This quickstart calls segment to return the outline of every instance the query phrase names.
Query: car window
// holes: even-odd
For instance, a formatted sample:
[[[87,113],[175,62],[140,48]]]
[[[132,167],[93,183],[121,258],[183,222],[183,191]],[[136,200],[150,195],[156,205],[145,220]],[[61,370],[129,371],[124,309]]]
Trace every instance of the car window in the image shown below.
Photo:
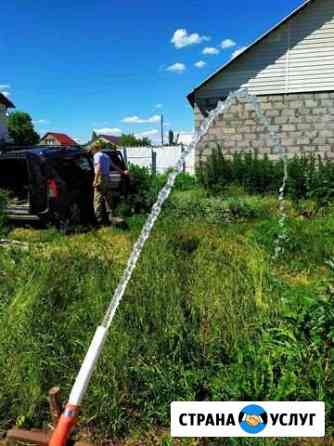
[[[64,180],[69,188],[76,188],[81,185],[86,184],[87,179],[92,173],[92,168],[89,162],[85,157],[67,157],[50,160],[50,164],[62,180]]]
[[[74,160],[75,164],[82,170],[87,172],[91,172],[92,171],[92,167],[89,161],[86,157],[81,157],[79,158]]]
[[[104,152],[110,157],[113,164],[123,170],[126,170],[126,166],[124,162],[123,158],[120,152],[118,151],[113,151],[111,152]],[[114,170],[113,167],[114,166],[111,166],[111,170]]]

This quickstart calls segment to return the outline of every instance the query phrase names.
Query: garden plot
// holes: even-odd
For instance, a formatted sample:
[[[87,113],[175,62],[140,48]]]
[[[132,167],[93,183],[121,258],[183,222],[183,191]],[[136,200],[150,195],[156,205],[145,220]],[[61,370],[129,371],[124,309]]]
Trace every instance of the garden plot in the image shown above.
[[[334,215],[331,208],[306,218],[292,203],[288,203],[289,215],[288,223],[289,241],[284,258],[273,260],[273,242],[279,232],[277,201],[274,197],[250,196],[238,187],[212,196],[199,186],[173,194],[144,251],[125,296],[122,308],[117,314],[87,397],[81,427],[94,436],[139,438],[150,430],[155,438],[156,427],[169,427],[169,404],[172,400],[185,399],[239,400],[302,399],[326,401],[329,435],[332,431],[333,400],[333,301],[334,275],[327,261],[334,253]],[[66,395],[69,391],[96,325],[101,318],[120,277],[144,217],[129,217],[129,232],[107,229],[65,237],[53,230],[15,229],[8,237],[30,244],[28,253],[13,249],[0,254],[0,318],[3,329],[0,335],[0,401],[1,429],[15,422],[22,426],[39,426],[47,420],[47,389],[60,382]],[[162,435],[169,442],[164,429]]]

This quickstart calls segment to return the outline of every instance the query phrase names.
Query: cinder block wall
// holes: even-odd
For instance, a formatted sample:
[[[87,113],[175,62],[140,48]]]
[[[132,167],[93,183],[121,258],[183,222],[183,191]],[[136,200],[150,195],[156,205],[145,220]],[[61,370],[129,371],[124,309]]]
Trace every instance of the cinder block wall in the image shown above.
[[[325,159],[334,159],[334,92],[325,92],[323,93],[311,93],[259,96],[260,107],[270,124],[273,130],[279,134],[281,144],[287,148],[288,154],[292,158],[295,154],[312,153],[318,154]],[[265,127],[258,120],[251,104],[244,100],[236,100],[231,108],[223,115],[218,118],[196,151],[196,165],[201,160],[205,160],[217,143],[221,144],[225,154],[230,155],[236,152],[257,150],[259,154],[267,153],[271,159],[278,159],[279,155],[273,152],[273,144],[272,139]],[[197,106],[195,106],[195,126],[198,127],[203,120],[203,116]]]

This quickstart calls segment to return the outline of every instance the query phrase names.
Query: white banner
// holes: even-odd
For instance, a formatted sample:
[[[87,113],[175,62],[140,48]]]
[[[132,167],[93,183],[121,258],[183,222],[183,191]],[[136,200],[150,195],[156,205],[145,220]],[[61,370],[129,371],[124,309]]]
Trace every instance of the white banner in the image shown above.
[[[172,402],[171,407],[171,437],[177,437],[325,437],[325,404],[320,402],[234,402]]]

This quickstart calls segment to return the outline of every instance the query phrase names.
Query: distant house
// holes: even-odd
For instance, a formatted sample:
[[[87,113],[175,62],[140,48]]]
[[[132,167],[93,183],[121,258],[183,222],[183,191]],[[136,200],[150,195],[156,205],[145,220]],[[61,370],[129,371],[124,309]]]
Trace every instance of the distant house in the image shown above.
[[[77,142],[67,135],[62,133],[50,132],[48,132],[42,137],[40,141],[40,145],[51,145],[49,146],[56,145],[61,145],[68,146],[79,145]]]
[[[92,134],[91,140],[85,145],[88,149],[94,142],[99,141],[100,141],[111,148],[115,148],[119,146],[120,146],[120,144],[121,138],[116,136],[111,135],[99,134],[93,131]]]
[[[0,140],[6,141],[10,138],[8,137],[7,122],[7,117],[8,109],[11,108],[15,108],[14,104],[4,95],[0,92]]]
[[[290,156],[307,152],[312,152],[324,158],[334,158],[334,0],[306,0],[294,11],[221,68],[193,90],[187,97],[193,109],[196,129],[220,99],[224,101],[230,92],[246,86],[250,93],[258,97],[261,109]],[[196,155],[197,162],[201,159],[206,159],[213,147],[220,143],[226,154],[231,155],[236,152],[255,150],[261,153],[267,153],[273,160],[280,156],[272,149],[272,139],[263,125],[256,118],[252,107],[244,101],[236,101],[230,110],[218,119],[198,148]]]

